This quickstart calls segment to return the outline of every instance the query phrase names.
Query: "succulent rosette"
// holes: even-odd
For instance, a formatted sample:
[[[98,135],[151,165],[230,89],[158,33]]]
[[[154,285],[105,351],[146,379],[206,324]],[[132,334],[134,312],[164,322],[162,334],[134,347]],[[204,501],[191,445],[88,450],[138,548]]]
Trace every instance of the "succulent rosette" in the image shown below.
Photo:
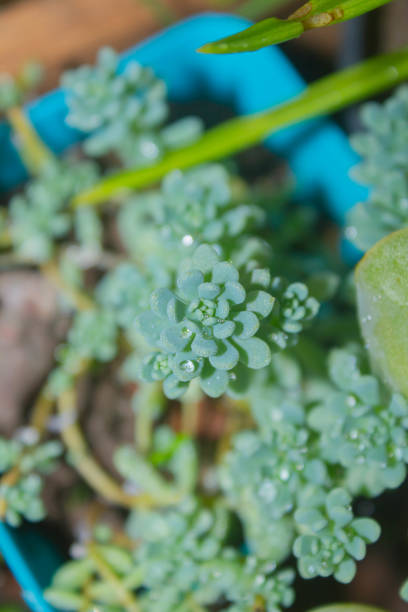
[[[243,281],[238,270],[229,261],[222,261],[216,250],[208,245],[202,245],[196,249],[191,260],[181,267],[175,292],[165,288],[155,291],[151,297],[150,309],[139,317],[140,331],[157,350],[146,358],[142,367],[142,378],[147,381],[163,380],[165,394],[171,398],[179,397],[187,388],[191,380],[198,377],[203,391],[211,397],[217,397],[226,392],[235,395],[245,392],[250,380],[250,371],[263,368],[270,363],[272,354],[263,320],[271,313],[275,298],[262,287],[271,284],[268,270],[253,270]]]

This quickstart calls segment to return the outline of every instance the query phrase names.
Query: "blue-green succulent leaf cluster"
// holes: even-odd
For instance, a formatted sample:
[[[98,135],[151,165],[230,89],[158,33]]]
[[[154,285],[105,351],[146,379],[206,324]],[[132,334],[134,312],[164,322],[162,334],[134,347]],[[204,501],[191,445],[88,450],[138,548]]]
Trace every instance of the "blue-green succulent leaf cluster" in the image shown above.
[[[16,438],[8,439],[0,436],[0,473],[5,474],[11,470],[16,470],[16,477],[11,481],[6,478],[0,478],[0,502],[4,510],[3,520],[13,527],[19,526],[24,518],[29,521],[38,521],[43,519],[46,514],[44,505],[41,496],[43,485],[42,475],[51,473],[56,466],[56,461],[62,453],[62,446],[59,442],[54,440],[41,443],[38,442],[38,435],[36,430],[27,429],[20,431]]]
[[[48,382],[48,390],[53,396],[57,397],[64,391],[70,388],[73,384],[75,377],[79,375],[84,365],[92,361],[109,362],[116,356],[118,349],[118,328],[115,315],[112,311],[101,308],[92,308],[78,312],[75,316],[67,336],[67,342],[60,346],[57,351],[58,365],[50,374]]]
[[[302,490],[299,496],[299,506],[293,516],[300,534],[294,542],[293,551],[298,560],[299,573],[305,578],[324,577],[332,575],[340,582],[347,583],[353,579],[356,569],[356,561],[363,559],[366,553],[366,544],[374,542],[378,539],[380,532],[379,525],[371,518],[355,518],[351,506],[352,496],[343,488],[333,488],[328,493],[312,485]]]
[[[265,221],[265,211],[252,202],[250,196],[241,185],[233,186],[237,179],[221,165],[213,164],[198,167],[186,172],[174,171],[165,178],[159,190],[131,197],[118,213],[118,227],[121,239],[126,249],[135,261],[149,271],[157,283],[168,285],[183,259],[190,257],[195,248],[203,242],[215,245],[221,245],[226,256],[240,265],[253,258],[266,263],[270,255],[270,246],[252,235]]]
[[[134,60],[122,70],[118,56],[111,48],[104,48],[99,52],[96,66],[84,66],[66,73],[61,80],[66,93],[69,110],[67,124],[88,133],[92,133],[85,141],[84,148],[87,153],[94,156],[99,156],[114,151],[125,165],[140,166],[151,164],[161,157],[165,151],[185,145],[196,139],[202,131],[202,122],[195,118],[187,118],[167,127],[162,127],[169,113],[165,83],[158,79],[150,68],[143,66]]]
[[[357,205],[349,214],[346,236],[359,248],[364,251],[369,249],[379,240],[391,232],[408,226],[408,156],[406,144],[408,136],[408,86],[403,86],[383,104],[369,103],[362,110],[362,120],[366,131],[352,137],[352,143],[357,152],[363,157],[363,161],[354,171],[355,179],[371,187],[368,201]]]
[[[62,610],[78,611],[97,606],[102,612],[118,612],[124,609],[118,590],[103,578],[98,571],[98,567],[93,558],[85,553],[82,557],[65,563],[53,576],[52,584],[45,590],[45,598],[53,606]],[[134,564],[131,551],[112,542],[110,538],[96,538],[99,529],[95,528],[95,544],[96,552],[112,573],[123,582],[125,588],[131,590],[138,588],[140,584],[140,571]]]
[[[306,578],[334,575],[338,581],[347,582],[354,578],[355,562],[365,557],[366,545],[379,537],[379,526],[374,520],[363,517],[355,517],[351,509],[352,498],[358,495],[376,496],[385,490],[399,486],[405,478],[407,458],[407,402],[402,396],[389,393],[373,376],[362,373],[359,351],[338,349],[331,352],[329,359],[330,380],[303,379],[299,366],[281,354],[275,355],[267,373],[261,373],[249,394],[250,409],[259,429],[237,433],[219,469],[219,483],[230,505],[240,517],[250,551],[258,557],[280,562],[293,552],[298,559],[299,572]]]
[[[265,212],[259,207],[251,203],[237,205],[234,201],[233,184],[233,178],[223,166],[214,164],[201,166],[188,172],[174,171],[164,178],[161,189],[161,202],[164,227],[178,238],[187,243],[191,240],[196,243],[225,243],[229,237],[240,236],[255,227],[259,227],[265,220]]]
[[[319,405],[313,408],[308,415],[309,426],[320,435],[320,446],[322,458],[331,465],[342,465],[345,469],[345,485],[354,494],[366,494],[374,497],[389,488],[396,488],[403,482],[406,473],[408,434],[408,403],[400,394],[394,394],[389,397],[380,386],[376,378],[370,375],[361,374],[357,357],[351,353],[341,350],[336,350],[331,353],[329,363],[330,371],[335,387],[327,392]]]
[[[151,297],[150,310],[139,316],[140,331],[156,350],[144,360],[141,377],[147,381],[163,380],[164,394],[173,399],[183,394],[192,380],[198,377],[203,391],[211,397],[218,397],[227,391],[235,394],[244,392],[248,388],[250,377],[249,371],[265,367],[271,362],[271,349],[268,340],[268,329],[262,326],[274,307],[274,297],[264,288],[270,284],[270,277],[266,270],[254,270],[248,280],[241,279],[239,272],[231,263],[222,259],[214,248],[208,245],[202,245],[195,250],[191,259],[187,261],[178,276],[176,293],[166,288],[155,291]]]
[[[293,592],[290,586],[294,576],[292,570],[275,571],[275,564],[261,562],[251,557],[244,557],[234,549],[228,547],[228,539],[231,526],[231,518],[228,511],[221,505],[212,510],[203,508],[197,500],[187,498],[179,507],[166,512],[133,512],[128,523],[128,534],[141,542],[135,553],[136,563],[145,570],[144,584],[149,590],[141,602],[143,610],[154,612],[172,612],[191,594],[193,600],[186,610],[194,610],[193,601],[203,606],[214,604],[224,598],[232,603],[228,610],[242,611],[254,606],[257,599],[263,602],[265,610],[275,612],[292,604]]]
[[[273,320],[276,329],[274,333],[273,338],[277,345],[282,348],[292,345],[297,342],[297,335],[303,330],[304,326],[316,316],[319,310],[320,305],[316,298],[311,295],[307,285],[300,282],[295,282],[290,284],[280,277],[273,278],[272,288],[277,298],[277,308],[274,309]]]
[[[44,166],[40,176],[29,183],[24,192],[13,197],[10,202],[10,233],[14,248],[22,257],[41,263],[51,258],[55,251],[55,242],[67,236],[72,227],[72,216],[68,209],[69,200],[80,190],[89,187],[97,180],[98,170],[93,162],[82,161],[82,163],[56,160]],[[85,235],[84,227],[87,220],[81,219],[81,236]],[[95,225],[94,216],[90,222]]]
[[[295,574],[291,569],[276,570],[275,564],[258,560],[254,557],[243,554],[228,546],[228,540],[231,528],[231,515],[221,504],[209,510],[194,498],[186,498],[183,503],[172,509],[160,511],[137,510],[131,514],[127,524],[127,532],[138,544],[133,551],[115,544],[104,534],[94,544],[95,549],[106,565],[117,577],[127,591],[134,595],[141,612],[195,612],[198,606],[202,609],[229,601],[229,612],[245,612],[259,604],[266,612],[279,612],[293,603],[294,595],[291,585]],[[119,612],[123,607],[119,590],[101,576],[93,559],[84,547],[83,555],[63,565],[55,574],[51,585],[45,592],[47,601],[61,610],[81,610],[88,606],[96,606],[105,612]]]
[[[134,326],[138,315],[149,306],[149,301],[153,286],[145,274],[142,274],[138,267],[129,262],[121,263],[112,270],[105,274],[95,290],[95,296],[99,304],[106,310],[114,314],[118,326],[124,329],[129,329]]]
[[[98,309],[89,309],[77,313],[68,334],[68,338],[69,346],[80,356],[84,359],[92,359],[104,362],[110,361],[115,357],[117,349],[117,329],[114,316],[112,312],[108,310]]]

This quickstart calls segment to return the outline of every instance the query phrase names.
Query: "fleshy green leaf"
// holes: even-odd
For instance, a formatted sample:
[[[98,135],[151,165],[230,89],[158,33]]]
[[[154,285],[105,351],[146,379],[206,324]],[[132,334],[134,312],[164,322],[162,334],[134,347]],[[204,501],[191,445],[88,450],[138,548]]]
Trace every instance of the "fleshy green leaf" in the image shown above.
[[[406,395],[408,394],[408,328],[407,322],[408,288],[408,228],[391,234],[379,242],[369,251],[357,267],[356,279],[359,319],[362,332],[374,369],[391,388]]]
[[[230,342],[226,341],[218,341],[217,343],[218,349],[217,354],[210,356],[209,360],[212,366],[218,369],[223,370],[230,370],[235,367],[239,359],[239,352]]]
[[[247,339],[240,338],[236,338],[235,341],[240,350],[240,360],[251,369],[260,369],[265,367],[270,363],[272,355],[270,349],[266,343],[259,338],[252,337]]]
[[[334,575],[337,580],[342,583],[348,583],[352,581],[355,575],[356,571],[356,564],[351,558],[342,562],[337,569]]]
[[[229,380],[229,376],[227,371],[223,370],[218,370],[210,368],[207,368],[205,372],[201,375],[200,380],[200,385],[203,391],[210,397],[220,397],[226,391],[228,384]]]
[[[274,297],[264,291],[260,290],[259,291],[249,292],[247,300],[247,306],[248,310],[256,313],[261,317],[265,317],[269,315],[272,310],[274,303]]]
[[[362,537],[368,542],[372,543],[378,540],[381,530],[378,524],[375,520],[368,518],[358,518],[353,521],[353,530],[357,533]]]
[[[84,600],[82,596],[74,593],[68,590],[61,589],[52,587],[47,589],[44,594],[45,599],[52,605],[61,610],[73,611],[80,610],[84,604]]]

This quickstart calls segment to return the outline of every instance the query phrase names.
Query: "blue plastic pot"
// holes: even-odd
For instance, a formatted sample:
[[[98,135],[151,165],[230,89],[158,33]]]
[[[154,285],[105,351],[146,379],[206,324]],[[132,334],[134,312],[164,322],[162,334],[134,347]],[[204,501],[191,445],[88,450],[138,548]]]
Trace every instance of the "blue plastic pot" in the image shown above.
[[[195,49],[207,41],[240,31],[249,22],[236,16],[207,14],[183,21],[124,53],[121,61],[123,67],[133,59],[151,67],[166,82],[171,101],[187,101],[197,99],[207,99],[227,104],[239,114],[253,113],[275,105],[301,92],[306,85],[278,47],[271,47],[257,52],[237,55],[211,56],[196,53]],[[359,161],[342,130],[328,120],[313,120],[285,129],[266,140],[265,145],[287,160],[297,179],[298,192],[301,197],[323,200],[334,220],[342,225],[346,211],[358,201],[366,198],[367,191],[350,180],[348,171]],[[22,588],[23,598],[35,612],[53,612],[52,608],[43,600],[42,593],[61,561],[61,557],[55,549],[50,534],[46,539],[34,525],[13,530],[0,523],[0,550]],[[38,100],[27,108],[28,114],[40,135],[52,150],[59,153],[81,138],[81,134],[67,126],[64,121],[67,112],[62,91],[56,90]],[[25,170],[11,141],[9,128],[3,124],[0,128],[0,190],[7,190],[25,179]]]

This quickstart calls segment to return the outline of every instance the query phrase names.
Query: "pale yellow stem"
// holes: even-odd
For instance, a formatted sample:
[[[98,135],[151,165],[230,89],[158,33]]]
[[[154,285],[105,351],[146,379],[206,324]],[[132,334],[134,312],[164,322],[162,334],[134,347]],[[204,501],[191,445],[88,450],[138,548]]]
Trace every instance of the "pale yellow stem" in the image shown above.
[[[42,141],[35,130],[21,107],[16,106],[11,108],[6,111],[6,117],[17,137],[17,145],[22,159],[29,172],[36,175],[48,164],[53,161],[54,157],[51,152]]]
[[[21,475],[20,467],[17,463],[13,468],[3,475],[0,481],[0,486],[7,486],[11,487],[15,485],[18,481]],[[7,510],[7,503],[4,498],[0,498],[0,520],[3,520],[6,514]]]
[[[86,442],[78,423],[75,421],[62,429],[61,434],[62,438],[70,453],[77,471],[92,488],[103,497],[115,504],[131,508],[137,506],[147,507],[153,505],[153,501],[151,497],[145,494],[137,495],[137,496],[126,493],[123,489],[97,462],[90,453]],[[64,392],[57,401],[58,410],[61,416],[70,415],[75,417],[76,413],[76,404],[77,398],[75,389],[71,389]]]
[[[42,436],[46,430],[49,418],[54,407],[55,401],[48,392],[46,385],[40,392],[34,404],[30,421],[30,426],[34,427],[38,432]]]

